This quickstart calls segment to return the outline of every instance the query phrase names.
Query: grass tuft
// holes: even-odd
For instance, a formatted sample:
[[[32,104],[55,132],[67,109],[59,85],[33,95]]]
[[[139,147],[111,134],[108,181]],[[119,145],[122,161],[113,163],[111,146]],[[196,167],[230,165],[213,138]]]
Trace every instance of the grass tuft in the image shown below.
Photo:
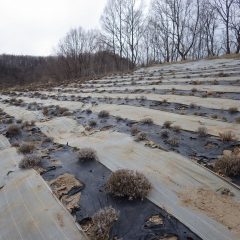
[[[78,157],[79,161],[83,162],[94,161],[98,159],[97,156],[96,151],[90,148],[83,148],[79,150],[78,153]]]
[[[28,169],[36,166],[39,165],[40,161],[41,163],[41,158],[39,156],[35,155],[28,155],[26,156],[21,160],[19,164],[19,168],[26,169]]]
[[[109,239],[109,233],[114,222],[118,220],[119,214],[114,208],[110,207],[106,207],[102,209],[100,209],[97,213],[96,212],[92,218],[92,223],[87,233],[88,236],[93,240],[105,240]]]
[[[151,188],[151,185],[147,178],[141,173],[135,171],[123,169],[112,173],[106,184],[106,191],[117,197],[126,197],[130,200],[137,199],[144,199],[148,194]]]
[[[109,116],[109,112],[105,110],[103,110],[99,112],[98,115],[99,118],[108,118]]]

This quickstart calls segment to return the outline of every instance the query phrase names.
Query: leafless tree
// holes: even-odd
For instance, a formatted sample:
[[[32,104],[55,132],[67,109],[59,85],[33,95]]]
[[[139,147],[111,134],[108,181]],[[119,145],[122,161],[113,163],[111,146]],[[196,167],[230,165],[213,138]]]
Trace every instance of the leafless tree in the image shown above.
[[[234,1],[235,0],[213,0],[213,6],[217,11],[222,21],[225,26],[226,36],[226,54],[230,54],[231,53],[230,42],[230,28],[231,12]]]
[[[236,40],[235,44],[236,46],[236,52],[237,54],[240,53],[240,0],[236,0],[233,4],[233,7],[231,12],[230,21],[230,29],[232,30]]]

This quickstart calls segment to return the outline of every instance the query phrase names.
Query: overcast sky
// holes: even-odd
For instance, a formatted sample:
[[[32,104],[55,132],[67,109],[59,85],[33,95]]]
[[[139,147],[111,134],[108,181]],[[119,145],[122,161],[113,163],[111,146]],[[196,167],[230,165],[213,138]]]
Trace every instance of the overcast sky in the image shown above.
[[[44,55],[48,55],[52,53],[52,49],[65,34],[69,30],[74,27],[82,26],[85,28],[99,28],[99,19],[107,1],[108,0],[0,0],[0,53],[17,54]]]

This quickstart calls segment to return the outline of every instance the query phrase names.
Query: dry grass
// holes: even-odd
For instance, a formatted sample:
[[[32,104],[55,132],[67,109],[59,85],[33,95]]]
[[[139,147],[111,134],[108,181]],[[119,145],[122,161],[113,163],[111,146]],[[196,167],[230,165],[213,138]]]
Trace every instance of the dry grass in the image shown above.
[[[201,137],[206,137],[207,135],[207,128],[205,127],[199,127],[197,133],[198,131],[198,135]]]
[[[20,134],[21,132],[21,131],[18,125],[12,124],[14,125],[10,125],[7,129],[7,134],[10,136],[16,136]]]
[[[240,117],[238,117],[235,119],[236,123],[240,124]]]
[[[193,103],[192,102],[189,106],[189,108],[194,109],[196,108],[196,105]]]
[[[181,127],[177,125],[176,125],[172,127],[173,131],[177,133],[179,133],[181,129]]]
[[[219,133],[219,135],[220,139],[224,142],[228,142],[236,140],[235,139],[235,135],[230,131],[225,131],[227,132]]]
[[[168,132],[170,131],[165,130],[161,132],[161,136],[164,138],[168,138],[170,133]]]
[[[196,88],[192,88],[191,91],[195,93],[196,91],[197,93],[197,89]]]
[[[124,170],[119,170],[111,174],[111,175],[106,184],[106,191],[117,197],[126,197],[130,200],[135,199],[139,199],[137,198],[143,199],[147,196],[151,188],[151,184],[148,180],[143,174],[136,171],[128,170],[122,169]]]
[[[86,112],[88,115],[92,113],[92,110],[90,109],[86,109]]]
[[[99,112],[98,115],[99,118],[108,118],[109,116],[109,112],[105,110],[103,110]]]
[[[131,130],[131,134],[132,136],[136,136],[140,131],[137,127],[132,127]]]
[[[21,160],[19,164],[19,168],[28,169],[36,166],[39,165],[40,161],[41,163],[41,158],[39,156],[35,155],[28,155],[26,156]]]
[[[172,122],[170,121],[165,121],[163,125],[165,128],[170,128],[172,124]]]
[[[27,154],[32,153],[35,147],[33,144],[23,143],[25,144],[20,145],[19,149],[18,147],[18,152],[25,154]]]
[[[78,153],[78,157],[79,161],[84,162],[90,161],[94,161],[98,159],[97,156],[96,151],[90,148],[83,148],[79,150]]]
[[[228,110],[230,114],[234,114],[238,112],[238,108],[236,107],[230,107]]]
[[[109,239],[109,233],[114,222],[118,220],[119,214],[114,208],[110,207],[106,207],[104,208],[99,210],[92,218],[92,223],[87,233],[91,240],[105,240]]]
[[[88,125],[91,127],[95,127],[97,124],[98,123],[94,120],[89,120]]]
[[[172,138],[167,141],[168,143],[169,144],[173,147],[178,147],[179,145],[179,139],[177,138]]]
[[[239,153],[232,153],[228,155],[224,155],[217,160],[214,167],[216,169],[214,170],[218,172],[221,174],[232,177],[239,176],[240,176],[240,157]]]
[[[147,134],[143,132],[139,132],[136,136],[135,141],[139,142],[142,141],[147,140]]]
[[[153,120],[150,118],[145,118],[141,120],[140,123],[148,125],[152,125],[153,124]]]

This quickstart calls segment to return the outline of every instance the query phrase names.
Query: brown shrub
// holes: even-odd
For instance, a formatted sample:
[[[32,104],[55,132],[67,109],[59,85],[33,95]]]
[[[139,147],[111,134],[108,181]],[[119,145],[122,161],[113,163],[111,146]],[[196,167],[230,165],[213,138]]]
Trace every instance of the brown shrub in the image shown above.
[[[36,147],[32,144],[29,144],[25,143],[23,144],[18,148],[18,152],[25,154],[31,153],[34,149]]]
[[[165,121],[163,125],[165,128],[170,128],[172,124],[172,122],[170,121]]]
[[[105,110],[103,110],[99,112],[98,115],[99,118],[108,118],[109,116],[109,112]]]
[[[173,131],[177,132],[178,134],[180,132],[181,128],[180,126],[176,125],[172,127]]]
[[[88,125],[91,127],[95,127],[97,124],[98,123],[94,120],[89,120]]]
[[[240,124],[240,117],[238,117],[235,119],[236,123]]]
[[[79,150],[78,153],[78,157],[80,161],[85,162],[89,161],[93,161],[97,160],[97,156],[96,151],[90,148],[83,148]]]
[[[135,141],[139,141],[137,142],[142,141],[143,141],[147,139],[147,134],[143,132],[139,132],[136,136]]]
[[[169,131],[167,130],[165,130],[161,132],[161,136],[164,138],[168,138],[169,136]]]
[[[36,166],[39,165],[40,161],[41,163],[41,158],[39,156],[35,155],[28,155],[24,157],[19,163],[19,168],[28,169]]]
[[[49,113],[48,107],[44,107],[42,111],[44,116],[48,116],[48,111]]]
[[[198,135],[201,137],[206,137],[207,135],[207,128],[205,127],[199,127],[197,133],[198,131]]]
[[[109,239],[109,233],[112,226],[114,222],[118,220],[119,214],[114,208],[110,207],[106,207],[104,208],[99,210],[92,218],[92,224],[87,233],[91,240],[105,240]]]
[[[136,171],[128,170],[122,169],[124,170],[119,170],[111,174],[111,175],[106,184],[106,190],[107,192],[112,194],[117,197],[125,197],[129,198],[129,200],[140,198],[140,199],[144,199],[148,194],[151,188],[151,184],[148,180],[143,174]]]
[[[137,127],[132,127],[131,130],[131,135],[133,136],[137,135],[140,131]]]
[[[230,131],[225,131],[227,132],[219,133],[219,135],[220,139],[224,142],[228,142],[236,140],[235,139],[235,135]]]
[[[238,108],[236,107],[230,107],[228,110],[230,114],[234,114],[238,112]]]
[[[167,141],[169,145],[170,144],[172,147],[176,147],[179,146],[179,139],[175,138],[172,138]]]
[[[232,177],[240,175],[240,156],[238,152],[238,154],[232,153],[228,155],[224,155],[217,160],[214,167],[216,171],[227,176],[232,176]]]
[[[151,125],[153,124],[153,120],[150,118],[145,118],[140,121],[142,124]]]
[[[21,131],[18,125],[12,124],[14,125],[10,125],[7,130],[7,134],[11,136],[15,136],[20,134],[21,132]]]

